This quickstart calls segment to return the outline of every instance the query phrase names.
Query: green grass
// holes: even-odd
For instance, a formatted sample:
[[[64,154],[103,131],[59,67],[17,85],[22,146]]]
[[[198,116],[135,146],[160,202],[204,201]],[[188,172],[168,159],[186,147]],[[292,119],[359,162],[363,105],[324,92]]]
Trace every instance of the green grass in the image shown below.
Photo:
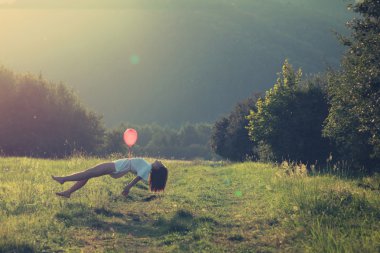
[[[380,252],[380,175],[357,179],[347,179],[329,175],[307,176],[287,173],[282,169],[270,164],[252,163],[233,163],[190,161],[164,161],[170,171],[166,193],[156,195],[149,192],[142,182],[132,189],[128,198],[121,196],[123,186],[132,176],[119,179],[104,177],[93,179],[81,190],[73,194],[71,199],[57,198],[54,193],[72,185],[68,183],[62,186],[51,180],[50,175],[63,175],[82,170],[105,160],[78,157],[65,160],[48,160],[24,158],[0,158],[0,252]]]

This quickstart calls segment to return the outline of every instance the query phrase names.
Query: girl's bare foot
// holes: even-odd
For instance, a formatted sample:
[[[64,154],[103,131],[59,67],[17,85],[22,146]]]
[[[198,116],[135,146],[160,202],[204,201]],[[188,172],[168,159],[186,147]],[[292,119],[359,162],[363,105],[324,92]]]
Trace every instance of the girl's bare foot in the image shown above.
[[[64,182],[62,178],[60,177],[58,177],[52,176],[52,179],[60,183],[61,184],[65,183]]]
[[[71,194],[64,191],[65,192],[57,192],[56,195],[67,198],[71,198],[70,197]]]

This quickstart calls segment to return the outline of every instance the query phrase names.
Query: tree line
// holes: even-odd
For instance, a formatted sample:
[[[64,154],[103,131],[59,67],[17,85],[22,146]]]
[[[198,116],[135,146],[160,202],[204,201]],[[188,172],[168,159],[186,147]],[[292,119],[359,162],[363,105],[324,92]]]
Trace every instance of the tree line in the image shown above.
[[[77,152],[83,152],[90,155],[105,155],[115,154],[126,155],[128,151],[122,140],[122,134],[127,127],[134,127],[139,133],[139,141],[133,148],[134,154],[141,156],[157,156],[176,159],[215,158],[215,154],[223,158],[235,161],[253,160],[280,161],[287,160],[311,164],[323,164],[327,162],[344,161],[354,169],[379,169],[380,154],[380,2],[375,0],[365,0],[349,6],[359,16],[348,24],[352,34],[348,37],[338,36],[347,49],[341,59],[341,68],[309,77],[303,77],[301,69],[295,70],[289,62],[285,61],[274,86],[263,94],[257,94],[238,103],[230,114],[218,120],[213,124],[186,124],[177,129],[155,125],[132,125],[125,123],[113,129],[106,129],[101,117],[85,108],[73,91],[63,84],[49,82],[39,76],[17,74],[0,66],[0,154],[15,156],[60,157],[69,156]]]
[[[65,85],[61,83],[48,82],[40,76],[28,74],[18,74],[0,66],[0,155],[15,156],[25,156],[53,158],[65,157],[80,153],[89,155],[106,156],[113,154],[124,156],[128,153],[127,147],[123,142],[123,133],[126,128],[135,128],[139,134],[139,140],[133,148],[133,154],[140,156],[155,156],[182,159],[193,159],[197,158],[210,159],[214,156],[208,144],[212,126],[206,123],[192,124],[188,123],[177,129],[155,125],[133,125],[125,123],[113,129],[106,129],[102,119],[99,115],[86,109],[74,92]]]
[[[137,143],[133,146],[132,151],[133,155],[144,156],[149,156],[169,158],[180,159],[212,159],[216,156],[211,150],[209,146],[209,140],[211,133],[212,125],[207,123],[200,123],[194,124],[186,123],[179,128],[164,127],[156,124],[136,125],[125,123],[116,128],[111,129],[106,132],[100,155],[106,156],[110,154],[126,154],[129,152],[128,148],[124,143],[122,137],[126,128],[133,128],[137,130],[139,136]]]
[[[338,35],[341,42],[347,48],[341,60],[341,69],[337,70],[330,69],[324,73],[303,79],[301,70],[294,70],[290,63],[286,60],[276,82],[272,88],[260,96],[255,96],[237,105],[230,115],[217,121],[213,128],[211,143],[216,153],[231,160],[241,160],[247,156],[263,160],[279,161],[286,160],[311,164],[343,161],[353,169],[379,170],[380,157],[380,2],[376,0],[364,0],[348,6],[359,16],[347,24],[352,34],[348,37]],[[252,142],[248,142],[240,136],[246,136]]]
[[[36,76],[29,74],[23,75],[15,73],[3,67],[0,67],[0,151],[3,155],[22,156],[53,157],[61,157],[69,155],[78,150],[85,150],[91,154],[96,152],[101,142],[105,131],[101,121],[101,118],[94,113],[89,111],[80,103],[78,98],[74,92],[61,83],[56,84],[45,80],[40,76]]]

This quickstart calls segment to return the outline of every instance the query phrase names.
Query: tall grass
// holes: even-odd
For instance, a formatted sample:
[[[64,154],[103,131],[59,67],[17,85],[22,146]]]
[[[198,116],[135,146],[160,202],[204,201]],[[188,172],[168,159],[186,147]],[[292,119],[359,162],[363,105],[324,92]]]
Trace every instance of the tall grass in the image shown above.
[[[145,184],[140,183],[132,189],[128,198],[121,196],[123,185],[134,177],[130,176],[117,180],[107,177],[93,179],[81,190],[73,194],[71,199],[57,198],[54,193],[70,186],[69,182],[62,186],[51,180],[50,176],[68,174],[85,169],[103,160],[95,158],[76,157],[65,160],[47,160],[24,158],[0,158],[0,252],[75,252],[81,250],[85,252],[291,252],[380,252],[380,175],[356,179],[323,174],[310,176],[306,173],[287,173],[285,169],[270,164],[258,163],[233,163],[198,161],[164,161],[170,171],[167,189],[164,194],[151,194]]]

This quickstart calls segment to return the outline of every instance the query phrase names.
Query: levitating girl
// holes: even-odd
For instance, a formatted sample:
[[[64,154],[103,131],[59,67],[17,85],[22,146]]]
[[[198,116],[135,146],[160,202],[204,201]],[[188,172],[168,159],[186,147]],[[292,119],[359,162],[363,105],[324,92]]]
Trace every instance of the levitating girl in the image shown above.
[[[112,162],[102,163],[84,171],[67,176],[60,177],[56,176],[52,176],[53,179],[62,184],[68,181],[76,181],[76,183],[69,189],[65,191],[55,193],[59,196],[70,198],[71,194],[84,186],[89,179],[105,175],[109,175],[113,178],[119,178],[129,172],[131,172],[137,176],[126,186],[122,192],[123,196],[128,196],[130,190],[135,184],[141,180],[149,183],[149,187],[152,192],[156,192],[163,191],[165,188],[168,175],[168,170],[161,162],[156,160],[154,163],[149,163],[141,158],[133,158],[131,159],[120,159]]]

